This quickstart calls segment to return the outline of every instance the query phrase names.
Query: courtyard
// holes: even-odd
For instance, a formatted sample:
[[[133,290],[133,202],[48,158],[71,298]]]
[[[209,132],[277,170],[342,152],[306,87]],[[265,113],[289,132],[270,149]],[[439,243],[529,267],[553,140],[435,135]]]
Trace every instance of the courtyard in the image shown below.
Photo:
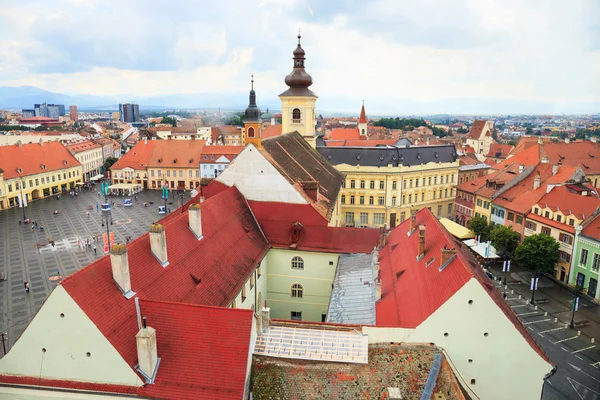
[[[53,197],[29,203],[25,210],[25,216],[39,224],[43,229],[23,223],[23,209],[16,208],[0,211],[0,270],[5,278],[0,284],[0,332],[6,332],[8,337],[6,347],[8,351],[25,329],[28,324],[55,286],[59,284],[61,278],[70,275],[104,255],[101,233],[106,233],[106,226],[102,226],[100,207],[105,199],[96,192],[82,192],[75,198],[68,195],[61,195],[59,200]],[[112,207],[112,225],[109,230],[114,233],[116,242],[125,243],[127,238],[135,239],[148,231],[152,223],[161,219],[164,215],[158,215],[158,205],[164,205],[160,191],[144,191],[137,194],[138,198],[111,196],[110,201],[115,203]],[[177,201],[171,197],[168,201],[168,208],[177,209]],[[133,205],[128,207],[123,206],[125,198],[131,198]],[[25,292],[24,282],[30,283],[30,293]],[[189,192],[185,192],[184,202],[190,199]],[[94,235],[100,235],[98,241],[94,242]],[[85,246],[86,239],[91,242],[91,246]],[[93,244],[98,248],[94,253]],[[0,357],[4,355],[0,347]],[[59,213],[54,215],[56,209]]]

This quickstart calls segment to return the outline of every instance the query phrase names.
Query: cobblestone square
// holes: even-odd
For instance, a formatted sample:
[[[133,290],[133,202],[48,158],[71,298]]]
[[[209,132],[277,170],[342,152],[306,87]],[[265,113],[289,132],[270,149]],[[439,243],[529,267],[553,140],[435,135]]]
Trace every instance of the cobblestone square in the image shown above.
[[[44,228],[44,231],[23,223],[23,210],[18,208],[0,211],[0,271],[4,272],[6,280],[0,282],[0,332],[8,332],[7,350],[13,345],[53,289],[59,283],[58,275],[65,277],[84,267],[96,259],[104,255],[101,235],[97,243],[93,241],[94,234],[106,233],[106,227],[102,227],[101,213],[96,210],[105,199],[96,192],[83,192],[74,198],[68,195],[61,195],[59,200],[55,197],[48,198],[30,203],[25,209],[25,216]],[[137,201],[133,197],[111,196],[113,225],[109,228],[115,235],[115,241],[124,243],[128,236],[134,239],[147,232],[151,224],[164,216],[158,214],[158,206],[164,204],[160,191],[145,191],[137,194]],[[88,239],[98,247],[96,255],[91,247],[79,246],[79,242],[84,243]],[[130,197],[133,201],[132,207],[123,207],[123,200]],[[168,207],[174,210],[177,204],[176,200],[168,199]],[[25,293],[24,282],[30,282],[30,293]],[[54,246],[47,244],[50,239],[54,240]],[[59,210],[58,216],[53,214],[53,210]],[[186,193],[185,201],[189,200],[189,193]],[[0,358],[4,354],[0,350]],[[144,202],[149,203],[144,208]]]

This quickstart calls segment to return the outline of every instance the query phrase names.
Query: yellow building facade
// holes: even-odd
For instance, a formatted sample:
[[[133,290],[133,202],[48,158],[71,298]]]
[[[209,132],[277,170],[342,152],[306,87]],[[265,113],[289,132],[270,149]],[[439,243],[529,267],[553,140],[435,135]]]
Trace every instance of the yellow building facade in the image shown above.
[[[443,163],[432,163],[425,165],[396,167],[392,166],[380,167],[354,166],[346,164],[339,164],[335,167],[345,175],[345,181],[340,193],[340,209],[337,226],[382,227],[392,228],[410,217],[410,210],[419,210],[426,207],[439,218],[452,216],[455,196],[454,188],[458,177],[458,161]]]

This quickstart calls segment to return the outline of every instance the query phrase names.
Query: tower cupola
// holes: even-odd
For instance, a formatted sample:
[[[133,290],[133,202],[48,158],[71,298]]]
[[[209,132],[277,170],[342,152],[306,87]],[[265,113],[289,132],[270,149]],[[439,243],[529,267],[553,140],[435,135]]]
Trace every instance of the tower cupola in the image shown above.
[[[256,94],[253,88],[253,76],[252,74],[251,85],[251,89],[249,95],[249,104],[244,113],[244,122],[255,121],[260,121],[261,112],[256,103]]]

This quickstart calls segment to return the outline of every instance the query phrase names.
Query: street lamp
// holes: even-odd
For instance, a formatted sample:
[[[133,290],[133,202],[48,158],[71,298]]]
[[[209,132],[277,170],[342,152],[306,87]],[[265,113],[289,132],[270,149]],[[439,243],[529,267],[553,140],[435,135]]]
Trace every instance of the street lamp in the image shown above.
[[[167,185],[166,178],[165,180],[165,184],[163,184],[161,191],[161,196],[164,201],[165,213],[167,210],[167,202],[169,194],[169,191]]]
[[[503,264],[504,280],[504,284],[506,287],[507,283],[507,275],[509,271],[510,273],[510,265],[511,261],[509,260],[505,260]]]
[[[20,205],[22,209],[23,215],[23,219],[25,222],[26,217],[25,213],[26,201],[24,197],[22,189],[23,185],[23,181],[22,180],[19,182],[20,196]]]
[[[572,316],[570,324],[570,328],[573,329],[575,328],[574,323],[574,319],[575,313],[578,309],[581,290],[581,287],[578,286],[575,291],[574,296],[575,296],[572,302]]]
[[[533,306],[534,305],[535,299],[535,290],[537,290],[538,286],[539,279],[540,275],[541,275],[539,271],[536,271],[533,278],[531,280],[530,286],[530,290],[532,290],[532,297],[530,302]]]

